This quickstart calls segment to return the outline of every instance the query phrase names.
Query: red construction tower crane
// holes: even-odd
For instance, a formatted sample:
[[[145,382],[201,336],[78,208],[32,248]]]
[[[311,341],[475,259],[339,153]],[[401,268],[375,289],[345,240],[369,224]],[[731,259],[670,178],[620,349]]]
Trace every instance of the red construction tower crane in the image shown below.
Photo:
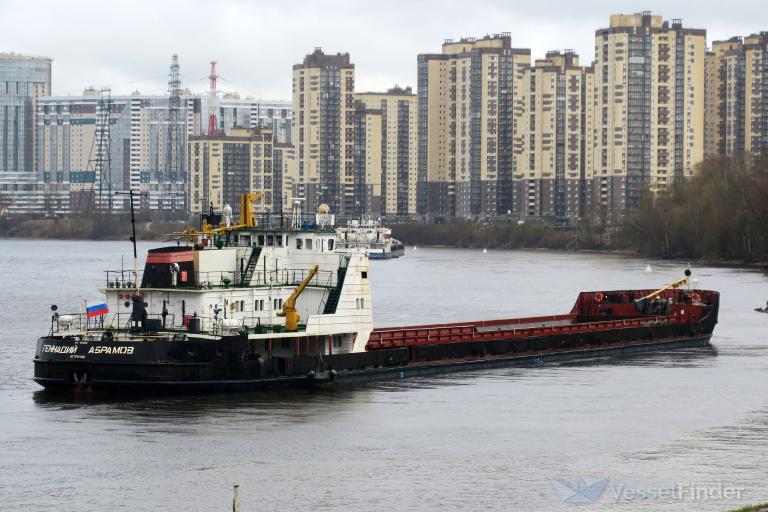
[[[209,77],[210,83],[208,106],[209,113],[208,136],[216,136],[220,135],[220,131],[218,127],[215,102],[216,102],[216,94],[217,80],[218,76],[216,70],[217,61],[210,61],[211,69]]]

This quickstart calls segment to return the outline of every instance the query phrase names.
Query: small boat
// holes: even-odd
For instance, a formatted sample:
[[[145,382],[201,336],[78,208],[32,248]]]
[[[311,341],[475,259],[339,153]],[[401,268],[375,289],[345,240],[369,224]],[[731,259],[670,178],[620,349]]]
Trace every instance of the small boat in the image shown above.
[[[346,226],[338,227],[336,229],[338,239],[337,250],[342,251],[365,251],[370,259],[389,259],[403,257],[406,251],[403,243],[391,236],[391,229],[383,226],[380,222],[372,219],[363,219],[359,220],[351,220]]]

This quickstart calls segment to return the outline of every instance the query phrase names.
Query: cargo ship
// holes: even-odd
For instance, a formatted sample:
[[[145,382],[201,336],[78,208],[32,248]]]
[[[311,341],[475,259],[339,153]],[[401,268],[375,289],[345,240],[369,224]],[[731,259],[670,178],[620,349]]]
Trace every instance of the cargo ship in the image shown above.
[[[47,390],[117,393],[224,392],[294,388],[395,379],[509,365],[534,365],[549,362],[708,345],[718,317],[719,292],[690,288],[688,275],[659,289],[581,291],[569,313],[533,317],[374,328],[367,252],[338,250],[334,229],[304,228],[299,219],[286,227],[260,225],[252,212],[253,197],[245,196],[241,205],[241,217],[237,225],[213,212],[203,215],[201,227],[178,233],[179,245],[149,249],[143,271],[138,270],[134,236],[134,269],[106,272],[104,301],[66,315],[53,305],[50,332],[38,339],[34,365],[34,380]]]

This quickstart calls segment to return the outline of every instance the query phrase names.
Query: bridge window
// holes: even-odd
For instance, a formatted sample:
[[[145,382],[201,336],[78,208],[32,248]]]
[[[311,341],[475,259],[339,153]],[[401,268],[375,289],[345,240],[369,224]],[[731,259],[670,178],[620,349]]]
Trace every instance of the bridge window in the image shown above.
[[[303,247],[303,239],[299,238],[297,238],[296,241],[296,249],[301,250]]]

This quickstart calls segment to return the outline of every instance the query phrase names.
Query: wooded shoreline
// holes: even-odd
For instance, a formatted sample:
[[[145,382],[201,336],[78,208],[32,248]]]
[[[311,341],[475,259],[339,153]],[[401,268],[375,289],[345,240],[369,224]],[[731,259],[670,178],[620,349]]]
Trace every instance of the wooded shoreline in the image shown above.
[[[755,267],[768,265],[768,163],[756,164],[733,158],[713,158],[702,163],[694,177],[673,184],[668,188],[655,194],[645,191],[636,207],[621,217],[609,218],[601,211],[588,212],[572,227],[557,227],[543,222],[529,221],[521,223],[509,218],[506,223],[482,224],[459,220],[445,224],[413,223],[391,225],[393,236],[409,246],[437,246],[496,249],[546,249],[568,251],[593,251],[623,253],[655,258]],[[83,215],[66,218],[21,219],[0,219],[0,238],[41,239],[120,240],[130,237],[130,224],[126,216]],[[137,238],[141,240],[165,240],[173,238],[171,233],[184,230],[186,223],[181,221],[163,221],[144,218],[137,225]]]

